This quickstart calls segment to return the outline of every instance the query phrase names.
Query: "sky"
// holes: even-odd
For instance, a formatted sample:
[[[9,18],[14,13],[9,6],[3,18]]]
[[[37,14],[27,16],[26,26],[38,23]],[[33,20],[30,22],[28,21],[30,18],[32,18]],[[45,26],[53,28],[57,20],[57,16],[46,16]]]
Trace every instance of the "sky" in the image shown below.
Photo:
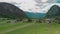
[[[60,4],[60,0],[0,0],[0,2],[6,2],[11,3],[15,5],[19,8],[23,10],[24,11],[32,12],[37,13],[45,13],[49,11],[47,10],[49,10],[51,6],[55,5],[59,5],[60,6],[59,2]]]

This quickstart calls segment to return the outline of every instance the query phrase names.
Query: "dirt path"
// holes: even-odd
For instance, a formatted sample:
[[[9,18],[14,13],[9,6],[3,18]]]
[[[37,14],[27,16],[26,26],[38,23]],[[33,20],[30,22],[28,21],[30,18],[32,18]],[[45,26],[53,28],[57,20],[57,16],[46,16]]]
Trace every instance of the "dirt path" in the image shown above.
[[[24,28],[29,26],[35,23],[30,23],[25,25],[20,26],[7,30],[0,32],[0,34],[2,34],[10,32],[15,30],[18,29]]]

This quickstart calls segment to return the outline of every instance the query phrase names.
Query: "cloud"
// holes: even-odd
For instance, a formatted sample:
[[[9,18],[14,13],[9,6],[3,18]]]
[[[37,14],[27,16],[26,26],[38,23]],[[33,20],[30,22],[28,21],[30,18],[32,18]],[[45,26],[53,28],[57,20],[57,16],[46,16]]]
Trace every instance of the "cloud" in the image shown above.
[[[40,0],[43,2],[47,2],[49,0]]]
[[[15,5],[21,9],[25,11],[37,13],[46,13],[53,4],[54,6],[54,3],[40,3],[35,1],[37,0],[0,0],[0,2],[6,2],[14,4],[15,1],[16,4]],[[51,2],[53,0],[39,0],[37,1],[46,2]],[[35,5],[38,4],[40,6]],[[54,1],[55,3],[55,0]],[[58,3],[58,5],[59,5],[59,4]]]
[[[60,0],[56,0],[57,2],[55,3],[60,3]]]

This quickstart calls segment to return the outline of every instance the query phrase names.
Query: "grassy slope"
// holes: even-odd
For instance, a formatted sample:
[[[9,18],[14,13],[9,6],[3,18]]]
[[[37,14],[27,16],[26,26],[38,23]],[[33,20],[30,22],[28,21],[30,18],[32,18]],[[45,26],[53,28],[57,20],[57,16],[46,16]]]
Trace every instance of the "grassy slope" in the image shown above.
[[[24,25],[29,23],[7,23],[6,24],[7,20],[3,20],[5,21],[0,22],[0,32],[5,30],[13,28],[19,26]]]
[[[0,25],[0,31],[1,31],[13,28],[19,26],[26,24],[27,23],[15,23],[13,24],[14,23],[10,24]]]
[[[52,24],[40,23],[42,24],[38,23],[36,23],[34,24],[23,28],[17,29],[13,31],[5,33],[3,34],[60,34],[60,24],[55,23],[57,24]],[[4,21],[2,22],[4,23],[0,22],[0,32],[3,31],[14,28],[20,26],[22,26],[27,24],[29,23],[8,23],[7,25],[6,21]]]
[[[6,34],[60,34],[60,24],[47,24],[41,23],[43,24],[35,24],[28,27],[27,27],[20,29],[15,30],[11,32],[5,33]]]

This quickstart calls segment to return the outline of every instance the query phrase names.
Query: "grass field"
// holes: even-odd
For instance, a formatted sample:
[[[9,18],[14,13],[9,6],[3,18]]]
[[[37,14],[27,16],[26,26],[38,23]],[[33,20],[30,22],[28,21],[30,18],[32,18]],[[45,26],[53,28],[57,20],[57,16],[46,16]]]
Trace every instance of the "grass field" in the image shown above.
[[[34,22],[30,23],[19,23],[21,22],[17,23],[6,23],[5,19],[4,21],[0,22],[0,34],[60,34],[60,24],[55,23],[53,24],[54,23],[49,24],[43,23],[32,23]]]

